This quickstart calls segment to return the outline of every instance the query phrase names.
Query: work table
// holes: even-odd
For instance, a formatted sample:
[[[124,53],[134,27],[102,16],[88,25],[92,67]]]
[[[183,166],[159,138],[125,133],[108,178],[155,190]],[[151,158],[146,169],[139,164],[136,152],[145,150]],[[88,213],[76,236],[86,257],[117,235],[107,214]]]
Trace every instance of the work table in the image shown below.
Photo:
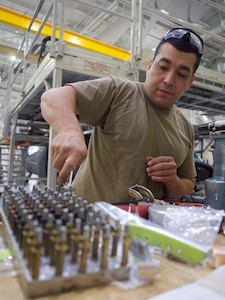
[[[112,284],[79,290],[74,290],[69,292],[35,298],[39,300],[62,300],[66,299],[68,300],[72,299],[93,300],[123,300],[132,299],[145,300],[175,288],[194,282],[210,273],[213,269],[208,266],[207,264],[194,266],[187,265],[183,263],[169,259],[161,254],[156,254],[155,256],[160,262],[159,278],[153,282],[134,289],[125,290]],[[29,299],[25,295],[21,287],[16,272],[11,274],[0,275],[1,282],[0,287],[0,298],[6,300],[10,300],[14,299],[19,300],[24,300]],[[221,245],[225,245],[225,236],[221,233],[217,235],[215,244]],[[1,235],[4,235],[4,230],[3,226],[0,226],[1,230]]]

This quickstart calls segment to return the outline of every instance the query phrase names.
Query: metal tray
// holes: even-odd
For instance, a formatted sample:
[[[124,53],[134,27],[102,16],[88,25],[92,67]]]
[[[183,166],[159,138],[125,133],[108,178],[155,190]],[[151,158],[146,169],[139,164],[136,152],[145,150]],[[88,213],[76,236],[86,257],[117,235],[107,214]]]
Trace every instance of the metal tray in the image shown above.
[[[62,276],[54,276],[54,267],[51,267],[46,259],[42,259],[41,263],[40,272],[38,279],[33,279],[26,265],[26,262],[11,229],[8,221],[2,208],[0,208],[0,212],[6,231],[6,238],[15,258],[15,263],[18,270],[19,279],[25,294],[30,297],[36,297],[66,291],[100,285],[107,284],[114,280],[123,281],[129,278],[130,267],[131,263],[130,262],[125,266],[121,266],[118,262],[118,257],[110,258],[109,261],[107,270],[99,270],[96,263],[90,260],[88,264],[86,273],[78,273],[75,265],[72,265],[69,261],[65,259],[64,271]]]

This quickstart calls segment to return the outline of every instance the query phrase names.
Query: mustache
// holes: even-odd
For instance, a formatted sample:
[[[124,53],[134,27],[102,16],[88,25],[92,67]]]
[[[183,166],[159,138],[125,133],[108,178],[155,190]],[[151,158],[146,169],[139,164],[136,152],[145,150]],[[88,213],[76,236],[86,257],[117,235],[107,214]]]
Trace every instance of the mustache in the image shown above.
[[[166,92],[170,94],[173,94],[173,90],[172,89],[167,87],[168,86],[159,86],[158,89],[159,90]]]

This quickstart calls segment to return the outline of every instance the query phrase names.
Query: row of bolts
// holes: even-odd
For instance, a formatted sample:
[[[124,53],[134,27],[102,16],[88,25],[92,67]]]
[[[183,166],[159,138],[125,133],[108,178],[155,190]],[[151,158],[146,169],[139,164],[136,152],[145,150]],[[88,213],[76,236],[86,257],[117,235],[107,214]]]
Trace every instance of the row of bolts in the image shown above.
[[[61,276],[64,269],[64,263],[66,255],[69,254],[71,264],[77,264],[78,268],[77,272],[84,273],[87,271],[87,264],[89,259],[96,262],[100,261],[98,269],[107,270],[109,259],[117,258],[118,244],[121,243],[121,257],[120,266],[126,266],[128,262],[128,256],[130,244],[130,238],[127,226],[122,229],[119,223],[111,225],[107,214],[102,214],[99,210],[95,210],[93,205],[89,205],[88,201],[76,196],[71,190],[65,190],[61,186],[60,190],[54,191],[46,187],[42,189],[35,187],[29,194],[23,186],[19,186],[16,190],[6,185],[3,195],[3,210],[8,220],[10,226],[24,257],[33,279],[39,278],[41,263],[41,257],[45,256],[49,258],[49,264],[55,267],[55,276]]]

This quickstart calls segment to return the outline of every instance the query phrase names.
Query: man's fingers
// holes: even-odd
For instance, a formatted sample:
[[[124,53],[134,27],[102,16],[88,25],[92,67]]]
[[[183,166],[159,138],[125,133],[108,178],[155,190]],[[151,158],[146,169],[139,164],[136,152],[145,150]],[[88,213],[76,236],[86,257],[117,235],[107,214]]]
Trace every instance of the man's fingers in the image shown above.
[[[71,172],[72,170],[73,172],[76,168],[76,165],[73,163],[75,162],[71,163],[71,160],[68,158],[65,162],[62,168],[60,169],[57,180],[58,184],[63,184],[67,179]]]
[[[63,185],[64,184],[66,180],[69,175],[70,174],[65,174],[61,172],[60,172],[57,178],[57,182],[59,185]]]

